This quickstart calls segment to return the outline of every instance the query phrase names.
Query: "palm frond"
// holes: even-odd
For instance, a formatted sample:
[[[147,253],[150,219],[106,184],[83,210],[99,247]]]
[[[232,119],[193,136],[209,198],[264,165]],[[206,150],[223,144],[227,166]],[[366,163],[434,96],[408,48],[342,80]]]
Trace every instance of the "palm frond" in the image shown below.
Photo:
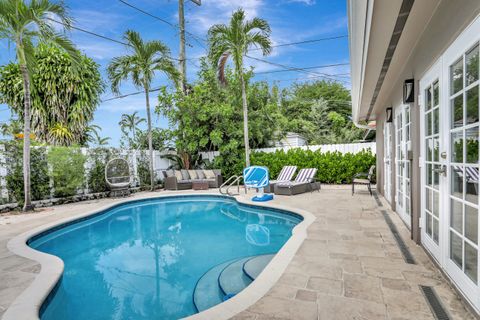
[[[218,61],[217,70],[217,76],[221,84],[226,85],[227,83],[226,77],[225,74],[225,70],[228,59],[230,55],[230,53],[231,52],[227,51],[225,52],[224,52]]]

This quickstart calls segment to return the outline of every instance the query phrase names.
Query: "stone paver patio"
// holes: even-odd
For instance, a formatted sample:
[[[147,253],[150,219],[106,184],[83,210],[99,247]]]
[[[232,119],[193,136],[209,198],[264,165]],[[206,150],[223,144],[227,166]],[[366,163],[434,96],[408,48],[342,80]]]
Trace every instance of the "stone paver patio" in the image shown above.
[[[432,286],[453,319],[476,319],[422,249],[409,239],[409,232],[399,217],[384,206],[379,208],[375,198],[362,191],[352,197],[348,187],[324,186],[321,191],[291,197],[277,196],[273,202],[309,211],[316,216],[316,221],[309,227],[307,238],[279,280],[265,297],[234,318],[239,319],[435,319],[418,285]],[[40,225],[83,212],[117,201],[112,198],[58,206],[36,214],[8,216],[0,216],[0,317],[20,293],[32,282],[40,267],[36,262],[14,255],[7,250],[6,244],[12,237]],[[381,210],[387,211],[415,259],[416,265],[406,263]],[[148,197],[160,194],[144,192],[133,198]]]

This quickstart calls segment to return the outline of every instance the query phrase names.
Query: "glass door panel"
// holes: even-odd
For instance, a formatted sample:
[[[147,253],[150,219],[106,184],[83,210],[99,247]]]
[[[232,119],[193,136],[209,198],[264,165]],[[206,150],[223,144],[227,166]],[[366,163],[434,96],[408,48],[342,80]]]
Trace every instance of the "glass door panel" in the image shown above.
[[[396,141],[396,157],[395,161],[396,165],[396,210],[404,222],[409,226],[411,225],[410,208],[410,201],[411,193],[410,184],[411,168],[409,156],[409,151],[411,150],[410,133],[410,105],[400,105],[396,110],[396,115],[395,119],[396,123],[396,135],[395,133]]]
[[[449,265],[454,275],[462,282],[469,281],[474,285],[478,285],[478,216],[479,200],[478,196],[479,168],[479,68],[479,47],[477,43],[449,66],[449,75],[448,84],[450,89],[448,98],[450,107],[450,124],[449,131],[450,159],[449,172],[451,176],[449,197],[450,205],[450,215],[448,233],[448,253]]]
[[[392,153],[392,130],[391,123],[384,122],[384,127],[384,195],[387,201],[391,203],[391,195],[392,191],[391,178],[392,173],[391,169]]]
[[[424,112],[425,144],[425,169],[426,181],[423,192],[425,193],[424,219],[425,223],[425,235],[437,246],[439,245],[440,235],[440,176],[442,169],[440,154],[440,98],[439,79],[437,78],[424,86]]]

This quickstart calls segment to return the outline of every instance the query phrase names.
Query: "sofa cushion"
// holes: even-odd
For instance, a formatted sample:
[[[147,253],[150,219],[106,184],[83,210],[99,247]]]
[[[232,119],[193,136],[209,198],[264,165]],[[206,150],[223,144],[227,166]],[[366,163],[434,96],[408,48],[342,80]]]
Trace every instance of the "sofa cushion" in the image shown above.
[[[172,170],[168,170],[164,171],[165,178],[166,177],[171,177],[175,176],[174,171]]]
[[[182,180],[189,180],[190,178],[190,177],[187,170],[182,169],[181,172],[182,178],[183,176]]]
[[[183,177],[181,172],[179,171],[174,171],[174,174],[177,179],[177,181],[179,181],[183,180]]]
[[[194,180],[198,179],[198,176],[195,170],[188,170],[188,173],[190,177],[190,179]]]
[[[215,174],[213,170],[204,170],[205,178],[208,179],[215,179]]]
[[[201,180],[201,179],[205,179],[205,175],[203,171],[204,170],[196,170],[197,176],[197,178]]]

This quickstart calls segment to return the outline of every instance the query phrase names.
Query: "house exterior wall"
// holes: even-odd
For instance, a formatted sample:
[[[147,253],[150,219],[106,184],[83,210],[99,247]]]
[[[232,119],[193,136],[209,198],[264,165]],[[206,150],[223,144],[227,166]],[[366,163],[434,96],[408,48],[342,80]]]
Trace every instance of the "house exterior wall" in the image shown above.
[[[420,231],[419,222],[421,207],[421,188],[420,158],[420,110],[418,98],[419,81],[426,72],[458,36],[477,16],[480,12],[480,1],[461,1],[461,5],[456,1],[442,1],[426,27],[416,46],[411,53],[398,78],[399,79],[393,86],[389,93],[379,100],[380,107],[375,108],[375,115],[377,122],[377,181],[379,181],[378,190],[385,196],[383,188],[384,178],[382,177],[385,173],[383,169],[384,143],[383,131],[386,108],[391,107],[395,110],[403,104],[403,81],[411,78],[415,79],[415,102],[411,104],[411,118],[412,124],[411,128],[412,154],[411,169],[412,167],[411,196],[412,219],[411,224],[411,238],[420,244]],[[395,210],[395,204],[394,197],[396,193],[395,182],[396,166],[392,164],[392,187],[391,191],[392,197],[391,206]],[[395,159],[395,140],[393,139],[393,155]],[[395,128],[395,122],[392,127]]]

